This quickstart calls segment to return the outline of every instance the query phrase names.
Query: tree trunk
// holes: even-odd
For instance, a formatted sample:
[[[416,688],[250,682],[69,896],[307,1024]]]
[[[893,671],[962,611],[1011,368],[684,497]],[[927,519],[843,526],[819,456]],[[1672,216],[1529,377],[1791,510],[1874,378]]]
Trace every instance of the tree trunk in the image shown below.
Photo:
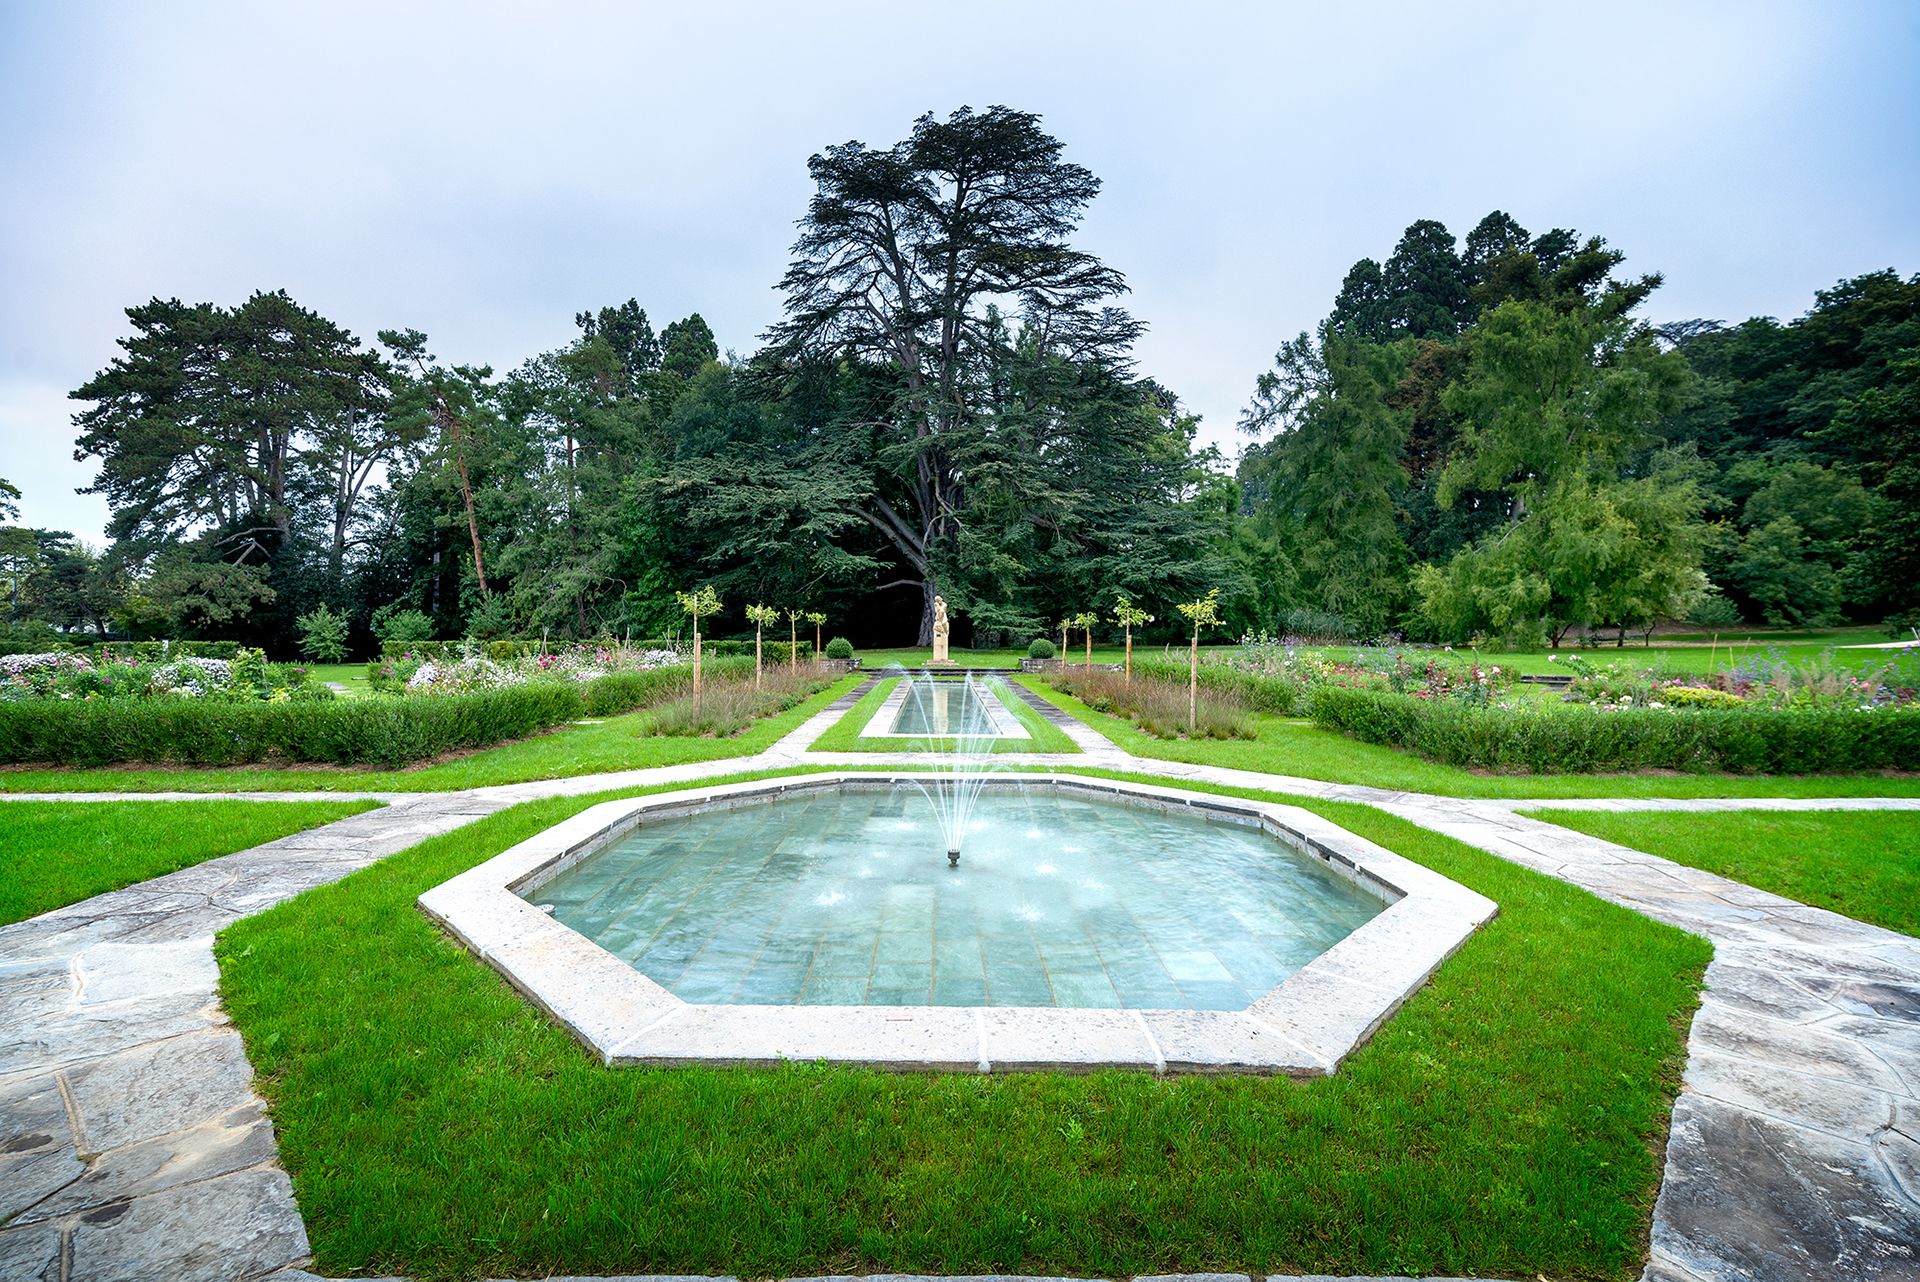
[[[923,610],[915,644],[919,647],[931,647],[933,643],[934,609],[934,598],[938,593],[936,580],[929,577],[922,581],[923,599]]]
[[[702,688],[701,640],[697,614],[693,619],[693,707],[695,720],[699,716]]]
[[[798,669],[797,656],[797,621],[790,616],[790,672],[797,673]]]
[[[1128,624],[1125,629],[1125,652],[1124,656],[1125,684],[1130,686],[1131,680],[1131,628]]]
[[[758,693],[762,688],[762,625],[756,624],[755,653],[755,689]]]
[[[1190,736],[1194,734],[1197,726],[1197,651],[1200,626],[1196,623],[1190,647],[1189,719],[1188,732]]]
[[[1090,678],[1091,672],[1091,624],[1085,628],[1085,671]]]

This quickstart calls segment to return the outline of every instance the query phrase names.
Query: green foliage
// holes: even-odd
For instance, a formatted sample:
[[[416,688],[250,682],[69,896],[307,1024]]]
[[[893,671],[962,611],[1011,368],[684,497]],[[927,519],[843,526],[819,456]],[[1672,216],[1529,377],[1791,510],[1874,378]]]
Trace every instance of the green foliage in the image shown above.
[[[212,766],[271,761],[398,765],[518,738],[580,716],[583,697],[570,683],[537,681],[488,692],[425,698],[369,698],[315,702],[218,702],[180,699],[0,701],[0,762],[80,766],[146,762]]]
[[[1042,660],[1055,658],[1058,654],[1058,650],[1052,641],[1045,638],[1035,638],[1028,645],[1026,653],[1029,658]]]
[[[310,661],[322,663],[338,663],[346,660],[349,620],[345,615],[334,611],[324,603],[296,620],[301,652]]]
[[[700,619],[716,613],[722,608],[722,602],[715,590],[709,585],[703,585],[692,592],[676,591],[674,595],[680,609],[694,620],[696,625]]]
[[[851,642],[846,637],[833,637],[826,645],[826,658],[842,661],[849,660],[854,657],[854,648]]]
[[[1331,685],[1314,690],[1310,711],[1317,723],[1368,742],[1409,749],[1437,762],[1469,768],[1571,773],[1654,769],[1779,774],[1907,769],[1920,757],[1920,710],[1791,709],[1702,707],[1682,710],[1633,707],[1610,711],[1573,707],[1519,711]]]
[[[403,607],[397,603],[374,610],[371,620],[371,628],[382,646],[383,654],[388,647],[407,647],[433,639],[434,627],[431,618],[419,610]]]

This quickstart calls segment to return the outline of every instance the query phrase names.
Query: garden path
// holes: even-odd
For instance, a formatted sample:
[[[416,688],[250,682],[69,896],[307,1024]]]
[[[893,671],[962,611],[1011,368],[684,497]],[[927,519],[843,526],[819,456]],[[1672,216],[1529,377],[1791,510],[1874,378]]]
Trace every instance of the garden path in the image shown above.
[[[872,767],[925,764],[912,754],[811,754],[806,748],[858,699],[864,685],[755,756],[441,794],[373,794],[388,805],[0,929],[0,1281],[300,1279],[309,1244],[239,1037],[218,1004],[212,936],[224,925],[520,801],[806,765]],[[1020,694],[1083,749],[1079,755],[1017,754],[995,758],[1008,766],[1090,767],[1369,804],[1707,938],[1716,946],[1702,1005],[1689,1033],[1686,1087],[1675,1105],[1645,1282],[1753,1282],[1920,1278],[1920,941],[1515,813],[1545,806],[1659,810],[1918,808],[1920,800],[1491,801],[1448,798],[1134,757],[1027,691]],[[182,794],[15,794],[5,800],[172,800]]]

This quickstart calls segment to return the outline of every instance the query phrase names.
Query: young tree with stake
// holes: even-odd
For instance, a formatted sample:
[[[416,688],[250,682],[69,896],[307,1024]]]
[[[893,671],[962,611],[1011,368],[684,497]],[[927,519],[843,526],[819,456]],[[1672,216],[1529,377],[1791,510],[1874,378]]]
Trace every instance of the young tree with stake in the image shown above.
[[[702,660],[700,620],[718,612],[722,607],[721,599],[710,585],[703,585],[692,592],[676,591],[675,595],[681,609],[691,617],[693,632],[693,694],[695,715],[698,715],[702,691]]]
[[[778,609],[764,604],[752,604],[747,607],[746,616],[755,626],[755,691],[762,689],[762,636],[764,627],[777,622],[780,613]]]
[[[809,611],[802,616],[815,628],[815,647],[814,656],[816,663],[822,658],[823,654],[821,643],[821,629],[827,616],[824,612],[814,611]]]
[[[1085,645],[1085,670],[1090,676],[1091,670],[1091,627],[1100,620],[1098,614],[1091,611],[1083,611],[1072,617],[1071,621],[1073,625],[1083,630]]]
[[[1152,622],[1154,615],[1134,605],[1126,595],[1119,593],[1116,597],[1113,621],[1122,625],[1124,632],[1124,663],[1125,683],[1131,685],[1131,631],[1133,627]]]
[[[798,669],[797,634],[797,622],[805,616],[805,612],[797,607],[785,611],[790,627],[789,667],[791,672],[797,673]]]
[[[1191,602],[1179,604],[1176,608],[1181,615],[1192,623],[1194,628],[1190,648],[1189,703],[1189,734],[1195,733],[1197,726],[1197,689],[1198,643],[1201,630],[1204,626],[1216,626],[1221,622],[1218,611],[1220,592],[1216,587],[1204,597]]]

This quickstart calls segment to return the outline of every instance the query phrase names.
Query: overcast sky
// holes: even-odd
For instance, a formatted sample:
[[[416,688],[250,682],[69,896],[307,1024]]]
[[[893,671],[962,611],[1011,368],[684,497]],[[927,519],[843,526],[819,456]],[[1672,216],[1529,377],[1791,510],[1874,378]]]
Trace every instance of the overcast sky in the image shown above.
[[[1795,316],[1836,279],[1884,267],[1920,271],[1920,3],[1559,5],[989,4],[548,5],[0,3],[0,475],[23,487],[23,520],[98,538],[105,504],[73,492],[93,471],[72,460],[69,391],[114,357],[126,307],[155,295],[233,305],[255,289],[281,288],[370,341],[378,327],[423,328],[444,357],[503,368],[571,339],[575,311],[636,296],[657,324],[699,310],[725,347],[747,352],[779,310],[775,285],[807,197],[806,156],[834,141],[896,142],[921,112],[1001,103],[1030,111],[1105,183],[1080,240],[1130,278],[1132,310],[1151,325],[1140,363],[1203,415],[1205,436],[1236,452],[1235,417],[1279,342],[1320,319],[1354,259],[1386,256],[1408,222],[1431,216],[1462,236],[1489,209],[1504,208],[1533,232],[1560,225],[1607,237],[1637,270],[1665,273],[1651,318]]]

